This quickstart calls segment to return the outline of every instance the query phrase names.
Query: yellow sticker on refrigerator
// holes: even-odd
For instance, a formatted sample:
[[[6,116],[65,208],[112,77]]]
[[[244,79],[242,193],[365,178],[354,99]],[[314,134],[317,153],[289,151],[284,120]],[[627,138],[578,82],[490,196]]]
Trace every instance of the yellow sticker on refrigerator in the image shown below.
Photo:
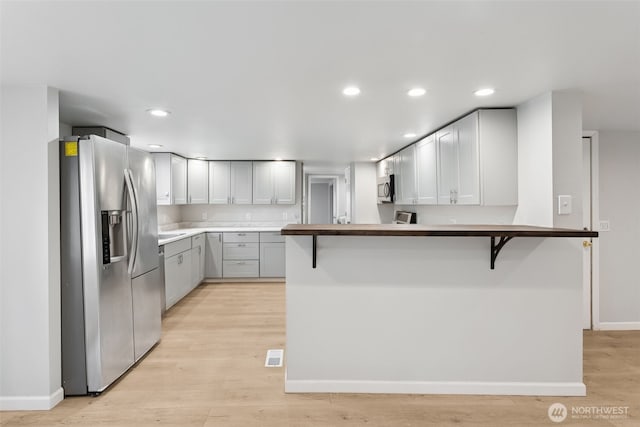
[[[78,151],[77,142],[75,141],[68,142],[69,141],[65,142],[65,156],[68,157],[78,156]]]

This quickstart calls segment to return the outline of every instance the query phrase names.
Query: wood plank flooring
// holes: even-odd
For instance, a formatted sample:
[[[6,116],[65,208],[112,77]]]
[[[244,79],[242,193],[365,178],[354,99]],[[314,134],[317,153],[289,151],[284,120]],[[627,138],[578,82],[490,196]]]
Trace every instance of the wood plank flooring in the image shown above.
[[[34,425],[39,426],[71,425],[84,426],[299,426],[444,426],[448,425],[509,426],[578,425],[583,426],[640,426],[640,332],[585,332],[584,337],[584,370],[588,396],[583,398],[495,396],[425,395],[289,394],[284,393],[284,368],[264,368],[266,349],[285,347],[285,293],[283,283],[247,284],[203,284],[169,311],[163,321],[163,336],[158,346],[133,369],[99,397],[78,397],[66,399],[50,411],[0,412],[0,424],[4,426]],[[604,419],[593,416],[583,419],[568,418],[561,424],[552,424],[547,415],[548,406],[555,402],[563,403],[571,411],[573,407],[628,406],[628,417],[623,419]]]

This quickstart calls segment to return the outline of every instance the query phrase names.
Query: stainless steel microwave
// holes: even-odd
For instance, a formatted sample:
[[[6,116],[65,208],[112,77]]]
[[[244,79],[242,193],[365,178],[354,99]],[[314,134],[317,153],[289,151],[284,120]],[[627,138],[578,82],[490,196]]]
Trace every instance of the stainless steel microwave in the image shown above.
[[[377,199],[378,203],[392,203],[394,200],[394,195],[395,191],[394,187],[395,182],[394,175],[393,174],[383,177],[379,177],[377,180]]]

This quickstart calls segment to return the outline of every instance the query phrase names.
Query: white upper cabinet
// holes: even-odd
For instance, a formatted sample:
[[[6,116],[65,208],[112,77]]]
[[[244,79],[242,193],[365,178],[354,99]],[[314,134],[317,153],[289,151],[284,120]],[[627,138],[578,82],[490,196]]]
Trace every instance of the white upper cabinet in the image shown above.
[[[436,133],[436,139],[438,143],[438,204],[457,204],[476,205],[480,204],[479,158],[478,149],[478,112],[474,112]]]
[[[188,204],[204,204],[208,203],[208,177],[209,169],[207,160],[202,160],[188,159],[187,164],[187,178],[188,200]]]
[[[493,205],[517,205],[517,136],[516,113],[514,109],[494,109],[475,111],[435,134],[438,145],[438,204]]]
[[[480,204],[480,174],[479,163],[478,118],[478,112],[475,112],[455,122],[455,126],[457,130],[458,144],[458,187],[456,197],[457,197],[456,204],[475,205]]]
[[[231,202],[230,197],[231,197],[230,190],[230,178],[231,174],[230,169],[230,161],[209,161],[209,204],[228,204]]]
[[[187,204],[187,160],[171,153],[152,153],[156,168],[156,179],[157,205]]]
[[[395,203],[402,205],[420,204],[427,205],[448,205],[452,204],[494,206],[518,205],[517,184],[517,126],[515,109],[486,109],[476,111],[405,148],[395,155],[377,163],[377,177],[383,177],[392,172],[395,176]]]
[[[253,163],[253,186],[254,190],[253,197],[253,204],[273,204],[273,175],[270,161],[257,161]]]
[[[405,148],[398,153],[395,171],[396,180],[395,184],[396,194],[396,203],[405,205],[417,203],[416,181],[416,147],[414,143],[408,147]]]
[[[171,154],[171,204],[178,205],[187,204],[187,159]]]
[[[438,199],[437,188],[437,145],[435,135],[431,135],[416,143],[415,155],[416,157],[416,182],[417,204],[437,204]]]
[[[230,164],[230,182],[231,204],[252,204],[252,180],[253,170],[251,161],[232,161]]]
[[[295,162],[289,161],[257,161],[253,163],[253,204],[295,204]]]
[[[456,129],[451,125],[435,133],[435,137],[437,144],[437,151],[438,155],[437,162],[437,170],[438,200],[438,204],[455,204],[455,197],[458,186],[458,150]]]
[[[248,161],[209,161],[209,173],[208,177],[209,189],[209,204],[252,204],[252,162]]]
[[[277,161],[272,163],[273,176],[274,186],[274,192],[275,204],[295,204],[295,186],[296,182],[295,177],[295,162],[291,161]]]

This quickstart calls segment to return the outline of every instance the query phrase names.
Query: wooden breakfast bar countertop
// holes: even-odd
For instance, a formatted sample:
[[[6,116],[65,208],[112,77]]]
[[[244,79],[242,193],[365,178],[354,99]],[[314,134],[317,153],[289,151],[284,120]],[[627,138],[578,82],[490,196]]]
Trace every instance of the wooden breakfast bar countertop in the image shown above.
[[[578,237],[582,238],[593,237],[598,237],[598,232],[585,230],[517,225],[466,225],[462,224],[440,225],[392,224],[290,224],[281,229],[281,235],[335,235],[358,236],[445,236],[458,237],[466,236],[511,237]]]
[[[281,229],[281,235],[309,235],[313,237],[313,248],[312,267],[316,269],[317,259],[317,236],[396,236],[419,237],[431,236],[448,237],[491,237],[491,248],[490,268],[494,269],[497,256],[506,243],[514,237],[543,237],[588,238],[598,237],[598,232],[585,230],[517,225],[466,225],[462,224],[440,225],[393,224],[290,224]]]

